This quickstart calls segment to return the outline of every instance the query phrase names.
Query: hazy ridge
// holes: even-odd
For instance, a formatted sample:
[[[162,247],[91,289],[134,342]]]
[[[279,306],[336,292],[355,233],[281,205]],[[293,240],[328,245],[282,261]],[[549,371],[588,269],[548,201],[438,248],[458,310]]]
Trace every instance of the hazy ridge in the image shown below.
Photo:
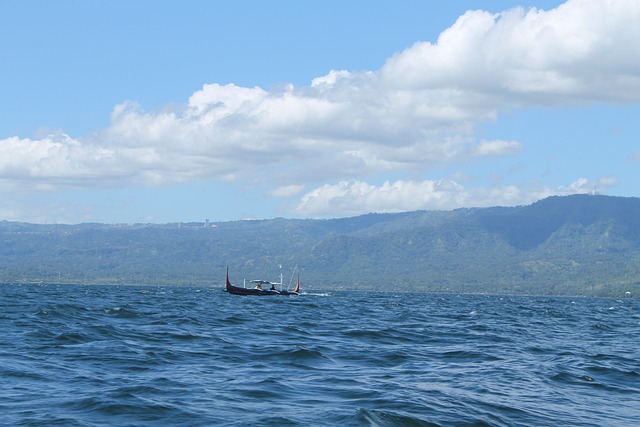
[[[109,225],[105,224],[43,225],[0,221],[0,282],[26,282],[211,285],[222,286],[225,266],[229,265],[233,281],[241,283],[243,278],[277,279],[280,264],[286,281],[295,264],[300,268],[303,285],[314,289],[369,289],[571,295],[624,296],[626,292],[640,295],[640,199],[593,195],[576,195],[564,197],[551,197],[527,206],[466,209],[450,211],[419,211],[391,214],[370,214],[343,219],[315,220],[284,219],[199,223]]]

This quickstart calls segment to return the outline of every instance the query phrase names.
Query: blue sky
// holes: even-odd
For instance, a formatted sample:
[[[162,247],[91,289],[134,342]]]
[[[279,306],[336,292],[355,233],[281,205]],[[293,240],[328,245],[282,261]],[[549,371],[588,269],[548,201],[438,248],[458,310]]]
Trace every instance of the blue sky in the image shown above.
[[[26,1],[0,3],[0,56],[2,60],[0,116],[0,219],[42,223],[219,221],[252,218],[334,218],[368,213],[529,204],[547,196],[590,192],[638,197],[640,170],[640,2],[635,0],[503,1],[410,1],[392,2],[348,1],[186,1]]]

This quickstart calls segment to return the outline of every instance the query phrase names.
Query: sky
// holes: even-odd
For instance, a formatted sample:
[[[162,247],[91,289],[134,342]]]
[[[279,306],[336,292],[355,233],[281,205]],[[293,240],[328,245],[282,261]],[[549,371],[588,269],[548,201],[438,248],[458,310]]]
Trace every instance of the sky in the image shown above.
[[[634,197],[640,194],[640,0],[382,1],[356,0],[194,1],[120,0],[100,1],[0,1],[0,220],[40,223],[160,223],[277,218],[339,218],[368,213],[526,205],[549,196],[589,193]]]

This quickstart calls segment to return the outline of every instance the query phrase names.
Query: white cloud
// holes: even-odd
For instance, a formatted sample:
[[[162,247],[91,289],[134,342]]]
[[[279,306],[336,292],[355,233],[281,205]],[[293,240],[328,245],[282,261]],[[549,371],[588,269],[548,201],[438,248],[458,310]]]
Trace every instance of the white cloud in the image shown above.
[[[80,187],[94,185],[98,182],[126,179],[129,175],[129,170],[118,162],[116,151],[109,148],[97,146],[88,146],[64,134],[48,135],[40,140],[22,139],[15,137],[0,140],[0,187],[6,191],[12,191],[18,186],[22,187],[30,185],[34,188],[43,190],[69,186]]]
[[[483,140],[478,144],[474,150],[474,155],[479,156],[507,156],[516,154],[520,152],[522,148],[522,144],[517,141],[509,141],[497,140],[489,141]]]
[[[504,140],[476,141],[478,126],[497,118],[501,109],[537,105],[572,105],[578,103],[640,101],[640,3],[636,0],[572,0],[551,11],[515,9],[496,15],[481,11],[466,12],[433,43],[419,42],[387,60],[381,70],[360,72],[332,71],[303,87],[287,85],[270,90],[208,83],[191,95],[183,111],[146,111],[131,101],[115,106],[108,128],[86,137],[74,138],[64,134],[35,140],[13,137],[0,140],[0,190],[10,191],[17,186],[41,189],[138,184],[157,185],[203,179],[252,182],[270,186],[274,197],[292,197],[305,186],[319,187],[304,197],[299,212],[383,210],[457,206],[483,199],[474,191],[461,189],[454,181],[401,181],[377,187],[362,183],[363,177],[379,177],[385,172],[401,171],[415,175],[443,166],[489,157],[518,155],[522,149],[521,142]],[[497,196],[485,195],[492,201],[518,196],[516,189],[500,188]],[[320,186],[323,182],[342,182],[338,185]]]
[[[318,217],[335,217],[337,212],[344,216],[358,215],[370,212],[400,212],[414,210],[446,210],[464,207],[510,206],[528,204],[549,196],[588,193],[604,190],[618,183],[614,177],[604,177],[594,181],[581,178],[567,185],[554,188],[541,185],[525,184],[521,186],[512,185],[489,188],[466,188],[461,184],[451,179],[435,180],[427,180],[420,182],[398,180],[392,183],[388,181],[378,186],[359,181],[343,181],[333,185],[325,184],[305,194],[296,208],[297,213],[307,216]]]
[[[388,60],[381,73],[384,78],[396,87],[412,90],[432,90],[436,88],[460,88],[465,97],[475,93],[475,100],[483,103],[496,102],[521,106],[534,104],[545,105],[566,105],[572,103],[599,102],[637,102],[640,98],[640,47],[636,40],[640,39],[640,4],[635,0],[570,0],[555,9],[548,11],[517,8],[495,15],[482,11],[469,11],[458,19],[455,24],[443,32],[436,43],[420,42]]]

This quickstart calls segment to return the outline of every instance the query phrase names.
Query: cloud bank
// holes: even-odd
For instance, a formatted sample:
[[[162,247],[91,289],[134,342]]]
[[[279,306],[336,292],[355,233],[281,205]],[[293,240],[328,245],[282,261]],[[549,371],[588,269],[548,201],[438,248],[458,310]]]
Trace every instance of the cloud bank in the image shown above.
[[[114,107],[108,127],[88,136],[72,137],[61,132],[38,139],[11,137],[0,140],[0,191],[30,190],[49,191],[65,188],[119,187],[134,184],[155,186],[199,180],[208,180],[264,187],[268,194],[288,200],[293,212],[310,216],[327,215],[338,216],[366,212],[526,203],[551,194],[584,190],[592,184],[580,180],[552,190],[535,185],[471,189],[452,179],[430,180],[387,180],[385,174],[424,176],[437,169],[492,158],[515,156],[523,150],[523,142],[508,140],[477,140],[478,126],[497,120],[502,111],[515,108],[588,105],[599,103],[637,103],[640,99],[640,3],[635,0],[572,0],[550,11],[516,8],[496,15],[483,11],[467,11],[434,42],[419,42],[389,58],[379,70],[359,72],[335,69],[302,87],[284,85],[269,89],[207,83],[192,95],[180,111],[146,111],[139,105],[128,101]],[[600,185],[611,185],[612,180],[605,179]],[[377,180],[385,183],[378,185],[366,183]]]
[[[306,194],[296,208],[299,212],[310,215],[333,216],[336,211],[347,215],[357,215],[367,211],[370,206],[382,207],[377,212],[393,213],[414,210],[418,206],[428,206],[432,209],[449,209],[455,207],[488,207],[497,205],[506,206],[519,205],[554,195],[567,195],[579,193],[593,193],[595,188],[606,188],[616,184],[615,177],[604,177],[594,183],[584,178],[580,178],[566,186],[552,188],[540,185],[520,187],[514,185],[485,188],[468,189],[453,180],[428,180],[420,182],[406,181],[386,182],[379,186],[371,185],[361,181],[343,181],[333,185],[326,184]]]

